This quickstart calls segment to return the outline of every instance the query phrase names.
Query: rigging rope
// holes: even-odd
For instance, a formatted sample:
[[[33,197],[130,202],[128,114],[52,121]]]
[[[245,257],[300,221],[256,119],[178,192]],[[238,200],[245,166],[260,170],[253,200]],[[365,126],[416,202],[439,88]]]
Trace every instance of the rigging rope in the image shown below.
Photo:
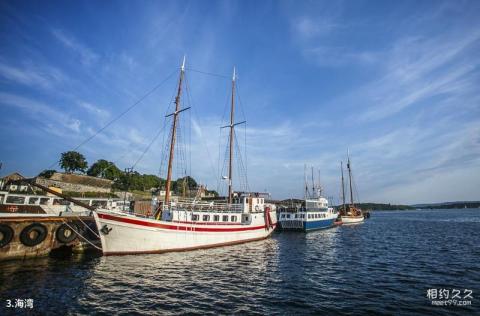
[[[204,137],[200,137],[205,147],[209,161],[211,167],[213,171],[214,176],[216,173],[213,161],[211,157],[211,156],[208,144],[205,140]],[[199,123],[202,126],[201,121],[195,107],[192,106],[193,110],[193,113],[196,119]],[[188,87],[188,82],[186,79],[186,86],[187,96],[189,100],[191,100],[191,96],[190,91]],[[191,160],[191,150],[190,152],[190,162]],[[204,136],[202,135],[201,135],[199,136]]]
[[[218,77],[225,78],[229,79],[231,77],[226,75],[213,73],[199,70],[187,67],[184,69],[191,71],[207,75]]]
[[[164,130],[165,129],[165,125],[163,125],[158,131],[154,137],[142,153],[141,155],[132,166],[131,169],[135,168],[138,163],[142,160],[144,156],[148,151],[152,145]]]
[[[158,84],[155,86],[135,102],[114,118],[111,120],[101,128],[98,130],[92,135],[88,137],[78,145],[74,148],[71,150],[74,151],[76,150],[87,143],[107,128],[139,104],[154,92],[161,86],[169,80],[177,70],[171,72],[164,80],[163,80]],[[54,167],[58,163],[57,161],[51,165],[48,169],[50,169]]]

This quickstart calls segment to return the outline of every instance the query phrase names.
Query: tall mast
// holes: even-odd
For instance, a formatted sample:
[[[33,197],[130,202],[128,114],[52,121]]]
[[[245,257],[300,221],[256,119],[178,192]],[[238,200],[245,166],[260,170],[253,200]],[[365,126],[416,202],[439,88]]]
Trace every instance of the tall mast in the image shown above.
[[[351,206],[354,207],[353,197],[352,182],[352,178],[351,165],[349,156],[349,152],[347,149],[347,158],[348,158],[347,162],[347,166],[349,174],[349,180],[350,192]]]
[[[234,126],[245,123],[246,121],[239,122],[234,124],[234,108],[235,92],[236,74],[235,69],[233,69],[232,86],[231,104],[230,119],[230,124],[220,128],[230,128],[229,139],[229,155],[228,178],[228,203],[231,204],[233,196],[232,186],[233,182],[232,180],[233,174],[233,154],[234,130]]]
[[[316,194],[316,189],[314,177],[314,169],[312,165],[311,169],[312,185],[312,197],[314,198]]]
[[[176,137],[177,122],[178,114],[183,111],[189,108],[187,108],[180,110],[180,101],[182,89],[182,85],[184,77],[185,67],[185,56],[184,56],[182,65],[180,75],[177,93],[175,100],[175,112],[171,114],[167,115],[167,117],[173,115],[173,120],[171,137],[170,144],[170,149],[168,165],[168,169],[166,183],[165,202],[165,206],[169,207],[168,206],[170,199],[170,191],[172,172],[172,168],[173,162]]]
[[[235,86],[235,66],[233,70],[232,84],[231,105],[230,120],[230,124],[229,147],[229,160],[228,191],[228,203],[231,204],[232,202],[232,178],[233,174],[232,169],[233,151],[234,129],[234,108]]]
[[[342,191],[342,196],[343,206],[343,210],[345,210],[345,189],[344,180],[343,167],[343,163],[341,160],[341,175]]]
[[[307,178],[306,169],[307,167],[305,163],[304,168],[304,177],[305,191],[305,195],[304,193],[305,200],[307,199],[308,191],[308,185]]]

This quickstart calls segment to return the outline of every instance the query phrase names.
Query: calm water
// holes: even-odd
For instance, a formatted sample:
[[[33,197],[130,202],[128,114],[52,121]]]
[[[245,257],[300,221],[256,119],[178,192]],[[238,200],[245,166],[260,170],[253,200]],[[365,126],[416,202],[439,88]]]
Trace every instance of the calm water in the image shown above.
[[[0,315],[23,311],[5,308],[5,299],[34,298],[34,309],[29,313],[42,314],[182,314],[186,313],[217,314],[372,314],[415,314],[446,315],[480,314],[480,210],[435,210],[430,211],[374,212],[371,219],[362,224],[340,227],[306,234],[298,233],[276,233],[268,240],[230,247],[171,254],[110,257],[78,256],[61,259],[50,258],[0,263]],[[446,307],[432,306],[426,296],[428,288],[473,290],[472,307]]]

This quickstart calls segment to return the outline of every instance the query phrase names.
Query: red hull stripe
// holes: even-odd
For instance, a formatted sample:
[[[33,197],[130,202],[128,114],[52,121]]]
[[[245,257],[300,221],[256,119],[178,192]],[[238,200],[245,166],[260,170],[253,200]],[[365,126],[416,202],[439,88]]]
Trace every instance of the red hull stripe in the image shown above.
[[[181,226],[173,225],[168,225],[157,223],[148,222],[130,218],[113,216],[108,214],[97,213],[100,219],[109,220],[142,226],[152,227],[164,229],[177,230],[191,231],[202,232],[226,232],[247,231],[252,230],[265,229],[266,227],[265,225],[261,226],[249,227],[225,228],[221,228],[215,227],[216,228],[200,227]]]

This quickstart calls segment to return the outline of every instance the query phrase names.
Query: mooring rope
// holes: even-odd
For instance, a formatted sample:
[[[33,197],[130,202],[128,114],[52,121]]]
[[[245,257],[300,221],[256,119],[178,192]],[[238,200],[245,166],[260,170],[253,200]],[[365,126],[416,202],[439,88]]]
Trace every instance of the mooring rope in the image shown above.
[[[83,236],[72,227],[65,221],[62,222],[69,227],[72,231],[76,233],[78,237],[82,238],[84,240],[89,244],[98,250],[101,250],[102,252],[102,248],[99,247],[94,244],[86,238]]]

